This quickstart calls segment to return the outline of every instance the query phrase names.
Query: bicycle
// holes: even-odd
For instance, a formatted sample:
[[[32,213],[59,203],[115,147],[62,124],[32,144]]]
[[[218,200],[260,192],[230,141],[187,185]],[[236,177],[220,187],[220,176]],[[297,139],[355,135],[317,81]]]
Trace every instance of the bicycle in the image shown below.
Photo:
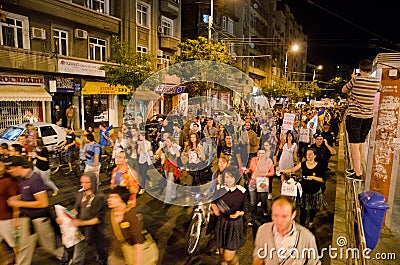
[[[53,149],[53,151],[49,158],[50,175],[51,173],[52,175],[57,173],[61,167],[68,166],[67,156],[66,155],[66,151],[64,150],[64,146],[55,146]]]
[[[80,158],[74,168],[74,173],[76,177],[81,177],[83,172],[84,172],[86,165],[86,159],[84,159]]]
[[[191,222],[190,222],[187,234],[186,240],[186,244],[185,249],[189,255],[195,254],[197,250],[199,245],[202,232],[206,230],[208,225],[210,221],[211,213],[211,203],[209,203],[207,207],[202,201],[202,197],[203,198],[201,194],[196,194],[195,199],[197,202],[197,206],[195,207]]]

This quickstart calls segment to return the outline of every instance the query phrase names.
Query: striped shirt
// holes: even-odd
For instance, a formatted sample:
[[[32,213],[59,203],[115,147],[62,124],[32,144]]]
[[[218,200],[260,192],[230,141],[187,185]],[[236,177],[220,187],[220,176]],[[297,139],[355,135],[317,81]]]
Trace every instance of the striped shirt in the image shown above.
[[[373,106],[375,95],[379,90],[381,86],[380,84],[380,80],[377,78],[369,76],[356,76],[349,81],[346,85],[347,90],[352,92],[349,99],[348,114],[353,117],[365,119],[373,117]]]

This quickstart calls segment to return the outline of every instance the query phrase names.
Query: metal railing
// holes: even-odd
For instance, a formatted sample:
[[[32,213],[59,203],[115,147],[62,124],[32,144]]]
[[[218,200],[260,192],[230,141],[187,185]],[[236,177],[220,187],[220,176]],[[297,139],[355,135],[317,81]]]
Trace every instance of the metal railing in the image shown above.
[[[361,206],[358,197],[358,193],[365,191],[364,182],[357,180],[353,179],[345,178],[345,199],[346,205],[345,209],[346,213],[346,229],[348,242],[347,247],[350,248],[357,248],[359,251],[357,257],[348,257],[347,264],[364,265],[368,265],[369,263],[367,259],[362,254],[366,248],[366,243],[364,231],[361,214]],[[350,146],[348,142],[348,137],[346,129],[344,130],[345,136],[344,140],[345,148],[345,158],[346,168],[350,169],[354,168],[352,163],[351,152]]]

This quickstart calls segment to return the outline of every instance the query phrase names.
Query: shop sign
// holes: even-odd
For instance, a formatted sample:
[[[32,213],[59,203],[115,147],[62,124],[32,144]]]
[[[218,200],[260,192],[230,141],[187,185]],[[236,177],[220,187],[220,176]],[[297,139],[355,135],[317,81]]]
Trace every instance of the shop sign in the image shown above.
[[[105,72],[106,71],[98,69],[104,64],[91,63],[72,60],[60,59],[58,61],[58,72],[61,73],[75,74],[79,75],[98,76],[105,77]]]
[[[159,85],[155,90],[156,93],[162,94],[166,93],[171,94],[180,94],[184,92],[185,88],[185,86],[166,85],[165,85]]]
[[[24,76],[16,75],[4,74],[0,74],[0,84],[7,85],[22,85],[39,86],[43,86],[44,82],[44,80],[43,76]]]
[[[100,115],[96,116],[94,116],[94,122],[101,122],[108,121],[108,111],[103,111]]]
[[[72,93],[79,91],[81,89],[80,84],[76,83],[75,84],[74,78],[58,77],[56,77],[56,84],[57,92],[61,92]]]
[[[82,94],[86,95],[101,94],[105,95],[114,94],[128,94],[130,90],[129,89],[128,87],[119,85],[113,86],[103,82],[86,82],[82,90]]]

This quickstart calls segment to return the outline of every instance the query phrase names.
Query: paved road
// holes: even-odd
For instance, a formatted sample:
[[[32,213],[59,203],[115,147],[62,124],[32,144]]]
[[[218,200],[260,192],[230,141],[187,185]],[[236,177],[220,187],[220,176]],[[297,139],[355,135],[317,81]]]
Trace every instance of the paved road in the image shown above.
[[[138,198],[137,207],[139,211],[143,213],[144,217],[145,226],[153,236],[159,246],[160,254],[160,265],[198,265],[202,264],[207,265],[213,265],[218,264],[218,256],[214,254],[212,241],[207,244],[205,239],[201,243],[201,247],[199,254],[191,256],[186,255],[184,248],[187,228],[190,222],[193,208],[171,205],[167,205],[145,193]],[[316,229],[314,233],[317,239],[317,243],[320,248],[331,245],[332,235],[334,206],[336,186],[336,180],[335,173],[337,166],[337,156],[333,156],[330,165],[332,172],[327,182],[327,189],[324,195],[328,205],[326,210],[318,213],[315,221]],[[65,206],[70,207],[74,202],[75,195],[79,188],[79,179],[74,176],[67,176],[62,173],[52,178],[60,189],[59,195],[49,198],[52,205],[59,203]],[[245,232],[245,244],[238,252],[240,260],[240,264],[251,264],[254,237],[257,227],[246,227]],[[55,260],[47,255],[37,248],[32,265],[52,264],[58,264]],[[102,183],[101,188],[106,192],[108,188],[109,176],[101,173],[100,178]],[[88,252],[88,257],[86,265],[92,265],[96,264],[94,250],[90,249]],[[274,179],[273,184],[273,196],[279,195],[280,190],[280,179]],[[330,264],[330,260],[323,260],[324,265]],[[3,256],[4,251],[0,250],[0,256]],[[260,224],[268,220],[259,220]]]

